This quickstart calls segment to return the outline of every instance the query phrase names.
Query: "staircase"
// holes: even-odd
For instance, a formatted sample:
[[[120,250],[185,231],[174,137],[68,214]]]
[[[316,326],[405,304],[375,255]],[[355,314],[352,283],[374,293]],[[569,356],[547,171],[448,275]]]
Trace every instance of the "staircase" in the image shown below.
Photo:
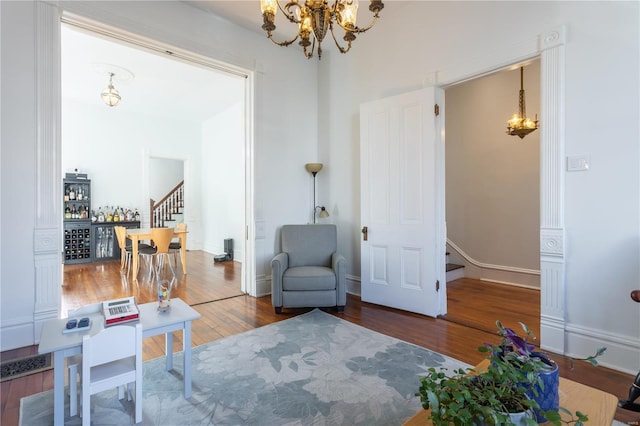
[[[455,263],[450,263],[449,258],[449,254],[447,251],[446,256],[446,278],[447,282],[453,281],[465,277],[464,270],[464,265],[454,264]]]
[[[178,223],[183,222],[184,194],[184,181],[182,181],[175,187],[157,203],[152,199],[150,199],[151,227],[173,227]]]

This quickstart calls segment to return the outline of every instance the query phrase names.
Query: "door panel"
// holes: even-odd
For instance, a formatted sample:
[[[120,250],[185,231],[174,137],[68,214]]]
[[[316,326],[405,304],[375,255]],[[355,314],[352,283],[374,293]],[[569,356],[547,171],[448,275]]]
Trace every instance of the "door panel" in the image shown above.
[[[444,241],[439,241],[437,227],[444,224],[444,217],[436,217],[436,204],[439,181],[436,177],[435,162],[437,135],[436,117],[433,112],[436,89],[430,88],[361,105],[361,214],[362,226],[368,226],[368,241],[361,240],[361,269],[362,299],[369,302],[433,316],[437,316],[439,305],[435,281],[442,280],[441,273],[445,265],[438,266],[438,262],[444,262]],[[437,255],[441,247],[443,251],[441,256]]]

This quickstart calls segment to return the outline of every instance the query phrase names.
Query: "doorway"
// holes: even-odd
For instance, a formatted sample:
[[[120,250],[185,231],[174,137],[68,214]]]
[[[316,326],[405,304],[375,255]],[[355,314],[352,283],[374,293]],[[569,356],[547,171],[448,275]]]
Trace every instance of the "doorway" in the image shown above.
[[[94,186],[93,206],[113,204],[132,206],[142,212],[142,227],[149,224],[150,173],[152,158],[171,159],[181,164],[183,179],[189,182],[186,196],[189,204],[189,249],[208,250],[213,264],[213,255],[223,250],[223,240],[217,244],[207,241],[204,218],[213,221],[206,202],[211,176],[206,176],[207,162],[206,154],[221,153],[211,149],[213,138],[202,135],[210,135],[212,127],[224,123],[229,127],[217,132],[224,135],[225,143],[235,145],[235,158],[226,158],[241,174],[233,177],[238,203],[233,209],[240,221],[232,235],[244,235],[245,224],[252,218],[252,199],[246,194],[251,194],[253,170],[244,161],[244,152],[252,148],[251,132],[252,118],[251,76],[236,69],[218,64],[185,52],[171,51],[165,46],[150,49],[148,43],[143,47],[127,33],[127,40],[115,30],[107,35],[103,26],[97,34],[88,23],[63,18],[61,33],[62,95],[62,169],[76,168],[91,175]],[[133,77],[125,81],[114,78],[114,84],[122,96],[122,102],[113,108],[101,103],[99,93],[106,84],[100,71],[115,63],[116,72],[125,63]],[[250,292],[254,286],[246,285],[256,280],[250,278],[253,249],[250,242],[237,238],[235,258],[242,266],[242,292]]]
[[[447,277],[447,313],[443,318],[493,332],[496,324],[476,323],[472,314],[478,307],[463,294],[473,295],[481,300],[486,293],[486,302],[499,306],[508,306],[510,290],[521,291],[522,312],[538,312],[534,325],[530,317],[524,318],[532,328],[538,328],[540,304],[540,131],[535,131],[524,138],[508,135],[506,131],[506,122],[518,109],[518,98],[520,86],[520,65],[524,71],[524,84],[527,116],[537,117],[540,110],[540,60],[536,59],[450,86],[446,90],[446,125],[445,166],[448,269],[461,266]],[[506,320],[497,309],[495,319]]]

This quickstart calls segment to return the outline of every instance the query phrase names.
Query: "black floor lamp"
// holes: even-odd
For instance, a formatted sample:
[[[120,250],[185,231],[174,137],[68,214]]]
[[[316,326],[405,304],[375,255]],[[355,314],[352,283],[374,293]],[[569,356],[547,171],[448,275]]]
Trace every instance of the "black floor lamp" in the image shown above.
[[[316,205],[316,176],[319,171],[323,168],[323,163],[306,163],[305,166],[306,170],[313,175],[313,223],[316,224],[316,213],[319,208],[320,210],[318,216],[321,218],[325,218],[329,216],[329,214],[325,207]]]

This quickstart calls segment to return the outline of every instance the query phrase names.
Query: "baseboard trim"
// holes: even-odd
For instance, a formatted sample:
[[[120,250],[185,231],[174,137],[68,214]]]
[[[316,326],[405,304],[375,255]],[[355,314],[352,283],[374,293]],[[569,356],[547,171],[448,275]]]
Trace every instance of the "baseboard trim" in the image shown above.
[[[567,347],[567,351],[566,355],[575,358],[582,358],[594,354],[596,350],[603,346],[607,348],[605,353],[598,358],[598,363],[603,366],[634,375],[638,373],[638,364],[640,360],[640,339],[575,325],[566,324]]]
[[[24,322],[19,324],[15,324],[16,321],[12,321],[13,325],[4,325],[0,330],[0,351],[4,351],[32,345],[36,343],[34,337],[34,323],[31,319],[31,322]]]
[[[540,288],[535,286],[524,284],[510,282],[484,278],[480,278],[480,282],[481,281],[489,283],[494,283],[513,286],[523,288],[539,291],[540,291]]]

